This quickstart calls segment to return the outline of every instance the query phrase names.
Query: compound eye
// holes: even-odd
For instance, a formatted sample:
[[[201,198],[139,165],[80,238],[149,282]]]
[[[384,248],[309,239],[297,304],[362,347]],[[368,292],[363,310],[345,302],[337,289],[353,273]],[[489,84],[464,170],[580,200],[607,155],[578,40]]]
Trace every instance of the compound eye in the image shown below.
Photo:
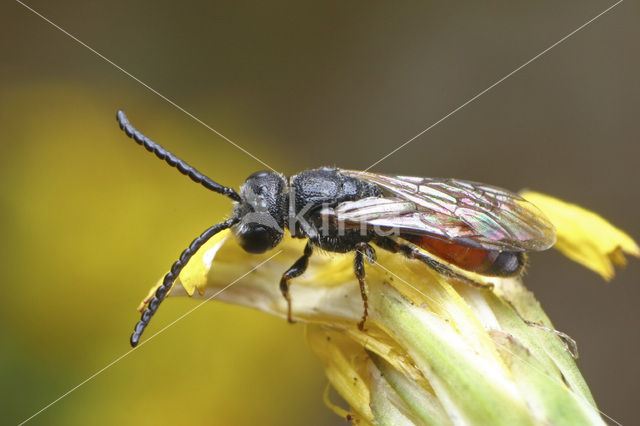
[[[251,180],[260,178],[264,178],[270,175],[272,173],[271,172],[264,170],[256,172],[255,172],[249,176],[246,180]]]
[[[238,235],[239,243],[244,250],[250,253],[257,254],[261,254],[274,247],[278,243],[280,238],[274,230],[260,225],[253,226],[248,230]]]

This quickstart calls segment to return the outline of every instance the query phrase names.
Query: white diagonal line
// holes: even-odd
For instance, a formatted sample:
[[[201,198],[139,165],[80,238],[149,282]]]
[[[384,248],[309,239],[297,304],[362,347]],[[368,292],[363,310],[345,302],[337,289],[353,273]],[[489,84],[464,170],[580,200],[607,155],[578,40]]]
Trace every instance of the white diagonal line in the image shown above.
[[[375,166],[401,149],[433,128],[468,105],[530,64],[593,22],[623,2],[625,0],[620,0],[615,3],[588,21],[542,51],[533,57],[480,92],[420,132],[416,135],[405,142],[365,169],[364,171],[368,171]]]
[[[63,33],[143,86],[147,89],[213,132],[234,146],[260,163],[275,172],[273,168],[213,128],[179,105],[124,69],[41,14],[20,0],[15,1],[50,24]],[[374,163],[364,171],[367,171],[430,130],[510,77],[605,14],[625,0],[619,0],[596,16],[588,21],[547,48],[461,105]],[[21,426],[40,414],[136,350],[172,326],[252,272],[282,252],[282,249],[264,261],[188,311],[141,343],[135,348],[129,350],[47,405],[19,424]],[[602,415],[619,425],[617,421],[601,411]],[[428,298],[428,297],[410,284],[398,277],[404,282]],[[397,277],[397,275],[378,264],[380,266]]]
[[[158,96],[208,129],[263,165],[268,168],[277,173],[277,171],[260,159],[249,152],[244,148],[233,141],[188,111],[144,82],[93,48],[70,33],[20,0],[15,1],[24,7],[78,43],[83,46],[102,59],[143,86],[150,91]]]
[[[558,383],[565,387],[577,397],[581,399],[590,406],[595,409],[601,414],[619,426],[623,425],[593,405],[582,395],[574,391],[568,386],[567,386],[559,379],[552,376],[541,370],[526,360],[509,350],[509,348],[502,344],[496,341],[493,342],[504,350],[550,380]],[[410,287],[435,304],[446,310],[446,308],[442,303],[427,295],[417,288],[378,262],[374,264],[383,269]]]
[[[204,300],[188,311],[167,325],[134,348],[131,349],[120,356],[63,394],[26,419],[21,422],[18,426],[22,426],[82,386],[139,348],[159,335],[206,303],[266,263],[282,252],[280,249],[279,251],[254,267],[211,296]]]

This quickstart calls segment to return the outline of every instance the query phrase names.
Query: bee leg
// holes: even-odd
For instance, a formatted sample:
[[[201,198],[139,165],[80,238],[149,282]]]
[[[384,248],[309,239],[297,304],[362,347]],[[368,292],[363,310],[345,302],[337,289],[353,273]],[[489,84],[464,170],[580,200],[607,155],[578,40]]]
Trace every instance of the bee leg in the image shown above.
[[[576,359],[579,357],[578,346],[575,340],[567,334],[558,330],[545,326],[537,322],[532,321],[528,320],[522,315],[511,301],[501,298],[526,325],[533,327],[538,328],[544,331],[549,332],[556,335],[562,342],[566,349],[573,358]]]
[[[494,284],[489,282],[481,282],[471,279],[464,275],[455,271],[448,266],[442,263],[415,247],[408,244],[401,244],[391,238],[387,237],[375,240],[375,244],[381,248],[395,253],[399,253],[410,259],[414,259],[419,260],[441,275],[453,278],[475,287],[491,290],[494,288]]]
[[[359,283],[361,295],[363,301],[364,309],[363,315],[361,320],[358,324],[358,329],[362,332],[364,329],[364,325],[368,316],[368,298],[366,284],[364,278],[365,278],[364,259],[365,256],[370,263],[374,263],[376,258],[375,251],[372,246],[365,242],[361,242],[356,245],[356,250],[354,262],[354,271]]]
[[[312,247],[310,242],[307,242],[303,254],[283,275],[280,282],[280,289],[283,296],[287,302],[287,318],[289,323],[294,323],[292,316],[292,306],[291,297],[289,291],[289,280],[299,276],[305,272],[308,266],[308,260],[312,253]]]
[[[401,253],[406,257],[412,259],[418,259],[433,269],[438,273],[464,282],[479,288],[491,290],[495,287],[490,283],[483,283],[472,280],[456,272],[447,266],[430,257],[425,253],[410,245],[406,244],[401,244],[389,237],[376,239],[375,244],[381,248],[396,253]],[[567,350],[574,359],[578,359],[578,349],[576,341],[565,333],[526,319],[518,310],[513,303],[501,296],[500,299],[509,306],[512,310],[523,322],[529,326],[541,329],[554,334],[560,338]]]

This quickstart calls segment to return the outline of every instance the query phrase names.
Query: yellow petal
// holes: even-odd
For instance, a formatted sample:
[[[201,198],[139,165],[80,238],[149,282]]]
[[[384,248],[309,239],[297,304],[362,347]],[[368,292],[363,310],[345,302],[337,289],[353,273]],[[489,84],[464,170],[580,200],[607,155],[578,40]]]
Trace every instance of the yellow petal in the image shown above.
[[[625,254],[640,257],[640,249],[631,237],[595,213],[580,207],[537,192],[525,191],[520,194],[540,209],[550,220],[556,228],[557,240],[555,248],[571,259],[596,272],[606,280],[610,280],[614,275],[614,266],[624,266],[626,262]]]
[[[204,244],[198,251],[199,256],[194,256],[185,266],[179,276],[180,283],[190,297],[197,289],[200,296],[204,295],[206,288],[207,277],[211,269],[213,260],[219,250],[229,236],[228,232],[217,234]]]
[[[171,289],[167,293],[168,297],[178,286],[180,294],[184,292],[191,297],[197,290],[199,296],[204,296],[207,285],[207,279],[208,275],[211,271],[212,263],[218,251],[224,244],[229,237],[229,231],[218,233],[214,236],[203,245],[184,267]],[[138,306],[138,310],[142,312],[155,294],[157,288],[161,286],[164,276],[158,280]]]
[[[315,325],[308,325],[306,329],[307,339],[314,352],[325,366],[326,374],[331,384],[349,404],[354,412],[356,421],[364,421],[370,423],[374,421],[370,406],[370,396],[366,369],[368,358],[364,348],[338,331]],[[345,411],[337,410],[343,416]]]

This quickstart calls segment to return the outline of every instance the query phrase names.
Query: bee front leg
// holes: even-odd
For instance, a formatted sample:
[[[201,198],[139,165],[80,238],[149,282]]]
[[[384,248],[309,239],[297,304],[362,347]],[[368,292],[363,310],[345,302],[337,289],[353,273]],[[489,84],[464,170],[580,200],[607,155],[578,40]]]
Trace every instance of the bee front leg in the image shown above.
[[[289,291],[289,280],[303,274],[306,270],[308,266],[308,260],[311,255],[313,250],[310,242],[307,242],[303,254],[283,275],[280,282],[280,289],[283,296],[287,302],[287,318],[289,323],[294,323],[292,316],[292,303]]]
[[[359,282],[361,295],[364,306],[364,310],[362,318],[358,325],[358,329],[362,332],[364,329],[364,325],[368,316],[368,298],[365,280],[364,257],[366,256],[370,263],[375,263],[375,251],[372,246],[364,242],[356,244],[356,252],[354,262],[354,272]]]

